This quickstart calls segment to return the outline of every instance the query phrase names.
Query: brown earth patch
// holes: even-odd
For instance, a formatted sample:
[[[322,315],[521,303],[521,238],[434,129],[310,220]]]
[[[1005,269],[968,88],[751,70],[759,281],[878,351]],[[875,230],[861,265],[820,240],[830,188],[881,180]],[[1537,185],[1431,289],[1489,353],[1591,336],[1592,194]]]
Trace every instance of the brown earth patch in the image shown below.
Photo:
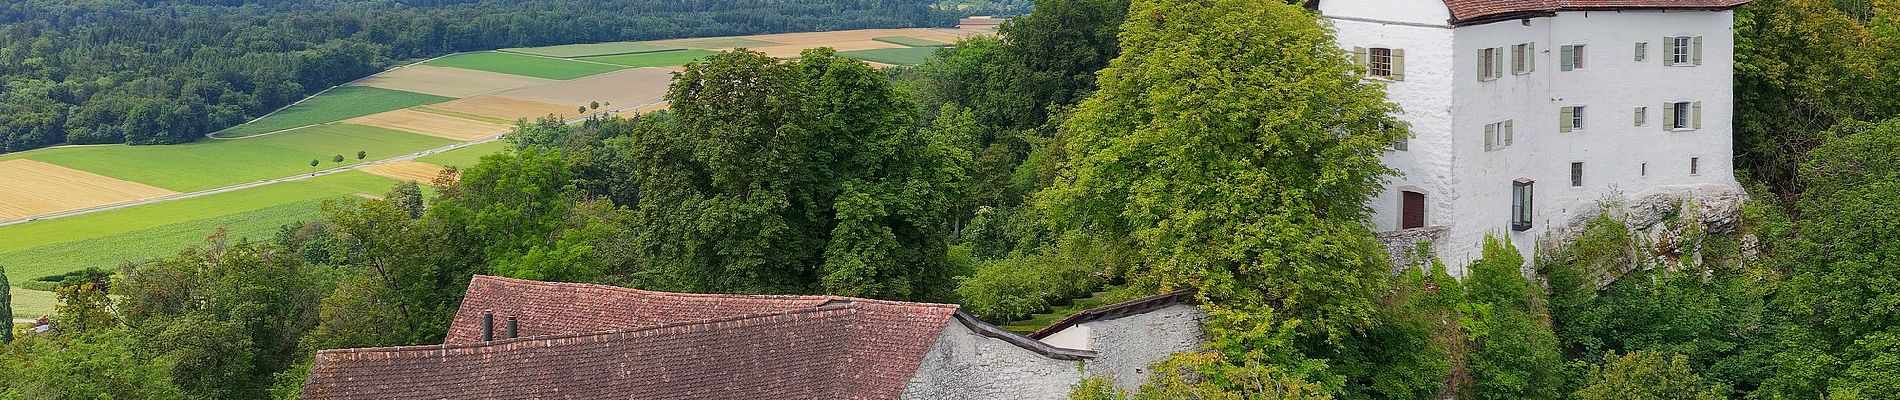
[[[412,110],[403,109],[366,116],[344,121],[348,123],[381,127],[425,135],[465,141],[491,137],[509,132],[512,126],[498,124]]]
[[[672,81],[673,71],[657,68],[635,68],[532,87],[521,88],[493,94],[499,97],[555,104],[572,104],[567,111],[571,114],[575,107],[597,101],[612,104],[604,109],[619,109],[650,104],[663,99]]]
[[[527,119],[531,120],[552,114],[565,118],[577,115],[577,105],[564,105],[528,100],[491,96],[478,96],[429,105],[429,108],[510,120]]]
[[[431,66],[427,65],[410,65],[381,73],[358,81],[353,85],[368,86],[460,98],[505,90],[554,82],[554,80],[466,69]]]
[[[437,165],[411,161],[398,161],[362,167],[360,170],[371,174],[387,177],[401,181],[414,181],[426,184],[433,181],[445,168]]]
[[[176,192],[138,183],[126,181],[47,163],[25,159],[0,161],[0,220],[14,219],[97,206],[167,196]]]

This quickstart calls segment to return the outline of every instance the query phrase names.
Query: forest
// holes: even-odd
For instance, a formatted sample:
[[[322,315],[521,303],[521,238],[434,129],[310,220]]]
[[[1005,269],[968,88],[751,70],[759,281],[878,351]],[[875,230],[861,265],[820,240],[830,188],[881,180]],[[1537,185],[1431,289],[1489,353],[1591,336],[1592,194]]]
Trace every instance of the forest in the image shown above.
[[[918,0],[677,1],[485,0],[188,0],[25,0],[0,3],[0,111],[0,154],[63,144],[180,144],[266,114],[316,92],[408,62],[456,52],[524,46],[868,28],[950,26],[963,13]]]
[[[1012,322],[1095,292],[1122,299],[1191,287],[1209,311],[1207,351],[1177,355],[1154,367],[1152,381],[1130,394],[1093,378],[1072,387],[1075,399],[1879,399],[1900,395],[1900,247],[1900,146],[1900,106],[1879,94],[1899,91],[1900,31],[1900,4],[1889,0],[1759,0],[1737,10],[1738,177],[1754,196],[1732,224],[1709,223],[1692,208],[1671,209],[1656,218],[1673,233],[1664,240],[1635,234],[1614,201],[1575,238],[1531,258],[1494,239],[1461,278],[1436,261],[1390,266],[1363,207],[1393,173],[1379,159],[1406,131],[1378,84],[1367,81],[1314,12],[1296,4],[1242,0],[1041,0],[1033,13],[1006,23],[996,37],[971,37],[916,67],[879,70],[821,49],[787,60],[746,52],[725,52],[685,68],[668,93],[671,110],[636,116],[521,123],[508,138],[511,148],[428,184],[399,184],[381,198],[327,202],[323,218],[285,227],[275,237],[246,239],[210,232],[204,243],[163,260],[71,275],[61,282],[55,334],[18,336],[0,351],[0,398],[295,398],[318,349],[439,343],[470,275],[483,274],[676,291],[839,295],[956,303],[990,322]]]

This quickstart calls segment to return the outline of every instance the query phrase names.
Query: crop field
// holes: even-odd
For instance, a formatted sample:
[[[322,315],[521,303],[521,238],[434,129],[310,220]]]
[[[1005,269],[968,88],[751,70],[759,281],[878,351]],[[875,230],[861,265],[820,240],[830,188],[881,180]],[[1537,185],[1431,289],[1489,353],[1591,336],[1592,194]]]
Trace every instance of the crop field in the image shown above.
[[[327,123],[392,110],[453,100],[448,97],[363,86],[344,86],[335,89],[255,121],[218,132],[216,136],[229,138],[250,136],[310,125]]]
[[[44,315],[49,316],[54,315],[56,300],[55,294],[51,292],[25,289],[14,287],[12,288],[0,288],[0,290],[10,289],[12,296],[12,309],[15,320],[24,320],[29,321],[36,317]]]
[[[568,58],[594,56],[659,52],[679,50],[684,48],[656,44],[651,42],[608,42],[604,43],[573,44],[530,48],[506,48],[499,51],[536,55],[550,57]]]
[[[16,159],[0,162],[0,220],[9,220],[108,204],[166,196],[176,192],[142,184],[125,181],[33,160]]]
[[[570,60],[512,53],[492,52],[458,54],[429,61],[424,65],[467,69],[557,80],[568,80],[608,72],[625,68],[617,65]]]
[[[679,50],[650,53],[626,54],[579,58],[584,60],[634,67],[658,67],[679,66],[700,60],[717,53],[712,51],[704,50]]]
[[[943,47],[950,46],[950,43],[942,42],[921,38],[906,36],[883,36],[874,38],[874,41],[890,43],[908,47]]]
[[[498,141],[475,145],[417,158],[415,161],[439,166],[450,167],[467,168],[476,164],[482,156],[507,151],[509,144],[504,141]]]
[[[361,171],[375,175],[393,179],[399,181],[414,181],[425,184],[433,181],[445,168],[437,165],[411,161],[399,161],[363,167]]]
[[[350,124],[365,125],[461,141],[484,139],[509,132],[513,126],[407,109],[375,114],[348,120]]]
[[[856,59],[886,64],[910,66],[921,64],[937,52],[940,48],[932,47],[908,47],[910,48],[878,49],[847,51],[841,51],[839,55]]]
[[[554,82],[550,79],[458,68],[452,68],[427,65],[412,65],[394,69],[357,81],[353,85],[374,87],[458,98],[484,94],[499,91]]]
[[[620,71],[546,85],[517,89],[492,95],[499,97],[575,107],[597,101],[612,104],[602,109],[617,109],[654,103],[663,99],[673,78],[673,71],[654,68],[639,68]],[[577,109],[569,108],[562,115],[576,115]]]
[[[511,121],[523,119],[532,120],[549,115],[568,117],[577,115],[579,104],[567,105],[501,97],[489,95],[468,98],[432,105],[426,108],[433,110],[424,112],[444,111],[454,113],[469,114]]]
[[[229,228],[229,238],[247,237],[256,240],[270,239],[279,225],[318,216],[317,204],[326,199],[345,197],[358,193],[382,194],[397,181],[360,172],[351,171],[304,180],[270,185],[249,189],[91,214],[0,227],[0,237],[9,238],[0,242],[0,265],[8,265],[7,276],[14,282],[96,266],[103,268],[116,267],[120,262],[163,256],[197,243],[221,225]]]
[[[785,45],[781,43],[740,37],[716,37],[714,38],[674,39],[649,42],[658,45],[671,45],[689,49],[708,50],[725,50],[737,48],[752,48]]]
[[[278,134],[241,140],[206,140],[187,144],[155,146],[133,146],[121,145],[55,148],[0,156],[0,160],[25,158],[180,192],[187,192],[307,173],[314,169],[357,163],[355,153],[365,151],[371,161],[453,144],[452,140],[360,125],[328,124]],[[345,161],[341,164],[330,161],[334,155],[345,155]],[[308,162],[319,159],[320,165],[313,169]]]

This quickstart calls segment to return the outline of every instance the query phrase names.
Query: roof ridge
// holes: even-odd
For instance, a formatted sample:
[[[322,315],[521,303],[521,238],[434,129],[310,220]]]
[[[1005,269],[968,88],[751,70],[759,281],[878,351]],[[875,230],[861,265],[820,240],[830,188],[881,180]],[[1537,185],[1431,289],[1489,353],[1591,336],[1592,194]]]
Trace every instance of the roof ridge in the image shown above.
[[[808,300],[827,302],[834,301],[863,302],[893,305],[961,308],[955,304],[900,301],[851,297],[834,295],[789,295],[755,294],[701,293],[657,291],[601,284],[541,281],[477,274],[472,277],[471,286],[476,282],[487,280],[500,282],[505,284],[550,287],[561,287],[583,289],[589,289],[657,296],[688,298],[733,299],[763,299]]]
[[[581,339],[616,336],[612,339],[653,336],[643,334],[664,330],[668,333],[696,332],[701,329],[716,329],[745,326],[761,322],[775,322],[797,320],[807,314],[817,314],[821,317],[856,314],[862,311],[857,304],[848,302],[787,310],[669,323],[622,329],[535,336],[479,342],[449,343],[430,345],[419,345],[332,349],[319,350],[314,354],[319,358],[329,355],[347,359],[356,359],[371,355],[387,355],[392,356],[439,351],[474,350],[484,351],[488,348],[544,347],[553,345],[582,342]],[[525,343],[539,343],[541,346],[521,346]]]
[[[1165,293],[1157,294],[1101,306],[1078,312],[1068,316],[1032,333],[1026,336],[1036,339],[1041,339],[1074,325],[1087,322],[1116,319],[1132,313],[1137,313],[1162,306],[1194,300],[1196,292],[1192,289],[1183,289]],[[1131,312],[1121,313],[1126,310]]]

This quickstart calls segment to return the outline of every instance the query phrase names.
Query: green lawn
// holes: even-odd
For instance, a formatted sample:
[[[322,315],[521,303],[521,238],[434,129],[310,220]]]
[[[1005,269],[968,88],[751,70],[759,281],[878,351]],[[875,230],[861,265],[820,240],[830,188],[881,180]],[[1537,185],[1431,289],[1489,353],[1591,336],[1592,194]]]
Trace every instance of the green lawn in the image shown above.
[[[621,54],[631,54],[670,51],[683,49],[679,47],[659,45],[646,42],[609,42],[603,43],[574,44],[529,48],[506,48],[499,51],[554,57],[567,58]]]
[[[281,224],[318,217],[318,206],[323,199],[341,198],[359,193],[382,194],[396,181],[355,170],[306,180],[281,183],[226,193],[97,213],[0,227],[0,237],[9,238],[0,242],[0,265],[6,265],[9,281],[16,282],[92,267],[111,269],[126,261],[147,259],[171,255],[188,246],[198,245],[219,226],[227,227],[231,239],[271,240]]]
[[[946,43],[920,38],[905,36],[886,36],[873,38],[874,41],[889,43],[910,47],[944,47],[952,44]]]
[[[912,48],[878,49],[849,51],[839,52],[839,55],[862,60],[897,65],[917,65],[923,63],[939,49],[935,47],[910,47]]]
[[[359,151],[366,151],[371,161],[453,144],[453,140],[366,126],[343,124],[328,124],[273,135],[241,140],[203,140],[188,144],[153,146],[116,145],[54,148],[0,156],[0,161],[17,158],[31,159],[182,192],[187,192],[306,173],[313,169],[308,163],[314,159],[320,160],[320,168],[356,163],[355,154]],[[341,164],[331,162],[334,155],[345,155],[345,161]]]
[[[464,53],[436,59],[425,63],[427,65],[468,69],[560,80],[568,80],[623,69],[624,67],[519,54],[496,52],[480,52],[476,53]]]
[[[51,292],[10,287],[4,289],[10,289],[12,296],[12,310],[14,319],[25,319],[30,320],[42,315],[54,315],[55,295]],[[7,323],[0,326],[11,327],[11,321],[0,321]]]
[[[657,67],[680,66],[703,59],[718,53],[705,50],[677,50],[663,52],[628,54],[580,58],[584,60],[634,67]]]
[[[451,166],[465,169],[474,165],[483,156],[507,150],[510,145],[505,141],[496,141],[467,147],[417,158],[415,161],[442,166]]]
[[[217,137],[243,137],[310,125],[332,122],[404,108],[447,101],[454,98],[364,86],[345,86],[336,88],[253,122],[230,128],[216,133]]]

